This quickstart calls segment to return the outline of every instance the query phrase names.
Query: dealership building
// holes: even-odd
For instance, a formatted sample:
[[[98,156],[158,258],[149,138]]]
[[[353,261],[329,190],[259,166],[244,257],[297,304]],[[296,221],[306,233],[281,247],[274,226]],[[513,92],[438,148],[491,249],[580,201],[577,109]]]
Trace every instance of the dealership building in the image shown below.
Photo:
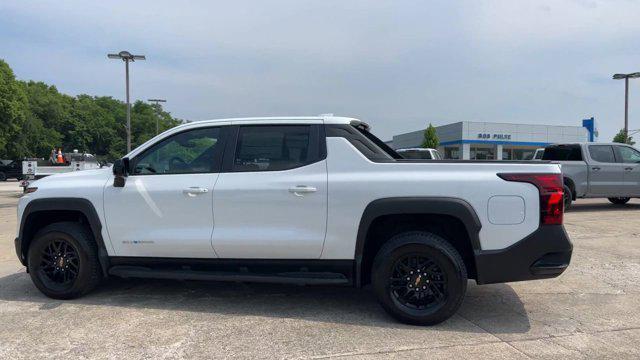
[[[536,149],[555,143],[570,143],[590,141],[594,141],[596,134],[594,118],[584,119],[581,126],[566,126],[531,124],[523,124],[488,122],[478,122],[464,121],[436,127],[436,132],[440,141],[439,151],[445,159],[484,160],[519,160],[531,158]],[[416,131],[393,136],[393,140],[389,144],[395,149],[421,147],[424,137],[424,130]]]

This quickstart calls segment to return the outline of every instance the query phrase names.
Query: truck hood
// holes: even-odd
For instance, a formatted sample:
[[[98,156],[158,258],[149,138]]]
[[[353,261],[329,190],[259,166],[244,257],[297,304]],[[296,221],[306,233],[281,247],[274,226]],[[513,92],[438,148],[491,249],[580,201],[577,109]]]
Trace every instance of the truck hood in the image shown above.
[[[74,183],[81,187],[85,181],[94,180],[105,180],[113,176],[112,169],[111,167],[102,167],[104,168],[97,169],[85,170],[59,174],[51,175],[35,181],[31,183],[31,186],[39,187],[46,186],[55,186],[55,184],[66,183]]]

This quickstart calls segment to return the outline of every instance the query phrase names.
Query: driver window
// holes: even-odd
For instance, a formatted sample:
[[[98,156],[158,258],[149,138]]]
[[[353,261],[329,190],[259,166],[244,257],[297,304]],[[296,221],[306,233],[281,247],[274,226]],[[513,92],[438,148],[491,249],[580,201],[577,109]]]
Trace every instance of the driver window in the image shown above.
[[[220,132],[220,128],[201,128],[182,132],[169,137],[153,146],[134,159],[132,169],[132,175],[175,174],[204,173],[214,172],[216,147],[218,143]]]
[[[636,163],[640,162],[640,152],[639,152],[634,149],[628,147],[622,146],[618,146],[618,149],[622,159],[622,162],[627,163]]]

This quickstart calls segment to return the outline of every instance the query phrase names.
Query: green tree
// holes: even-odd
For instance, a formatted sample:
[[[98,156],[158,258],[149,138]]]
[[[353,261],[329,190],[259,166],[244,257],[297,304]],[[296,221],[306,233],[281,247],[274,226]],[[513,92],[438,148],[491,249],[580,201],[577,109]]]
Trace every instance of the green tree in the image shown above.
[[[625,134],[624,129],[622,129],[614,136],[613,141],[613,142],[620,143],[625,143]],[[633,145],[636,143],[632,140],[634,139],[630,136],[628,136],[627,139],[626,143],[628,143],[629,145]]]
[[[24,144],[15,141],[28,118],[28,107],[26,94],[18,81],[16,81],[15,76],[12,70],[6,62],[0,59],[0,158],[15,158],[19,156],[25,151]]]
[[[7,63],[0,59],[0,158],[47,157],[52,148],[62,147],[66,151],[76,150],[92,153],[102,160],[112,161],[124,155],[126,151],[126,106],[123,102],[110,97],[85,95],[71,96],[59,92],[56,87],[42,82],[16,80],[13,72]],[[135,148],[156,135],[156,122],[160,132],[167,130],[181,123],[179,119],[174,118],[159,105],[151,105],[137,100],[132,107],[132,143]]]
[[[439,139],[437,135],[435,127],[430,123],[428,127],[424,132],[424,139],[422,143],[422,147],[425,148],[431,148],[435,149],[438,147],[439,143]]]

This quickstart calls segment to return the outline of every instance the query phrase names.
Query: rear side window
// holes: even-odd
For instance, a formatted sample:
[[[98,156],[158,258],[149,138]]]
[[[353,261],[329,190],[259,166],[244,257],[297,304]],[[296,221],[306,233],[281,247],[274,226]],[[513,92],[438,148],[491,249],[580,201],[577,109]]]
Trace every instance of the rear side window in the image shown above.
[[[327,137],[340,137],[344,138],[348,141],[361,153],[371,161],[387,161],[396,158],[402,159],[402,157],[389,147],[366,130],[357,128],[350,125],[330,125],[325,127]]]
[[[616,147],[621,158],[623,163],[640,163],[640,152],[632,148],[624,146],[616,146]]]
[[[291,169],[311,163],[317,156],[317,151],[312,152],[312,148],[317,150],[317,147],[312,147],[312,135],[311,126],[306,125],[284,126],[276,125],[272,126],[243,126],[239,128],[237,146],[233,163],[233,171],[274,171]]]
[[[580,145],[557,145],[546,147],[542,155],[542,160],[561,161],[582,161],[583,159]]]
[[[608,145],[592,145],[588,147],[590,155],[592,159],[598,162],[609,163],[614,163],[616,162],[612,146]]]

